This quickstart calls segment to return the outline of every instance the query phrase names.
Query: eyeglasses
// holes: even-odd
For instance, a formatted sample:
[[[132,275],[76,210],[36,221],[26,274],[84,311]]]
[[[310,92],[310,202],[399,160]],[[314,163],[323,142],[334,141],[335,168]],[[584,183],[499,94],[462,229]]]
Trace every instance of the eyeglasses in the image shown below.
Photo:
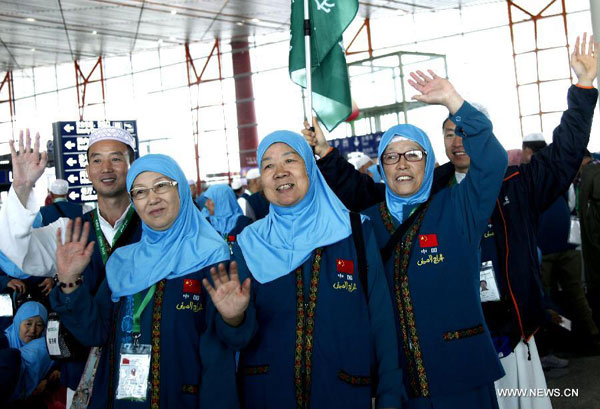
[[[155,194],[159,195],[167,193],[169,189],[178,185],[178,181],[170,181],[165,180],[154,183],[152,187],[138,187],[131,189],[130,193],[130,197],[134,200],[140,200],[145,198],[149,195],[149,191],[152,190]]]
[[[381,161],[386,165],[391,165],[395,164],[399,162],[402,156],[409,162],[417,162],[422,160],[427,155],[425,151],[419,150],[409,150],[409,151],[402,153],[393,152],[389,153],[384,153],[381,158]]]

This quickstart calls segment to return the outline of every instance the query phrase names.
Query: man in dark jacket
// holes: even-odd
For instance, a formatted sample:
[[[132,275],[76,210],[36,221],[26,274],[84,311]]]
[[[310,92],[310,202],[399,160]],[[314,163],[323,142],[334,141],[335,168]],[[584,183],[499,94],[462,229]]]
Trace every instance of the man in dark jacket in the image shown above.
[[[500,357],[508,357],[519,346],[520,356],[530,360],[535,358],[535,371],[540,374],[541,366],[532,337],[544,319],[543,295],[539,274],[536,237],[539,215],[567,190],[578,170],[589,139],[592,120],[598,92],[592,85],[597,72],[597,54],[585,48],[585,35],[581,52],[578,39],[571,62],[579,81],[577,85],[570,88],[568,94],[568,108],[563,114],[560,125],[554,130],[553,143],[538,153],[529,164],[508,167],[488,228],[482,239],[482,262],[492,262],[499,300],[483,303],[484,314],[490,331],[494,337]],[[373,183],[371,178],[360,174],[340,156],[339,152],[330,147],[318,128],[317,132],[303,131],[305,137],[321,158],[317,163],[328,183],[348,208],[354,211],[362,211],[385,199],[385,185]],[[460,182],[469,166],[469,158],[462,148],[462,140],[454,134],[455,125],[447,120],[444,124],[444,139],[447,155],[451,162],[436,169],[432,190],[432,194],[454,183]],[[512,370],[505,365],[505,370],[508,374],[516,372],[516,365]],[[595,42],[592,48],[598,48]]]
[[[39,213],[41,220],[38,217],[34,223],[34,227],[46,226],[62,217],[66,217],[74,220],[77,217],[81,217],[83,214],[83,208],[80,204],[74,203],[68,201],[68,194],[69,186],[67,181],[62,179],[56,179],[51,184],[49,189],[52,200],[52,203],[46,206],[41,207]]]

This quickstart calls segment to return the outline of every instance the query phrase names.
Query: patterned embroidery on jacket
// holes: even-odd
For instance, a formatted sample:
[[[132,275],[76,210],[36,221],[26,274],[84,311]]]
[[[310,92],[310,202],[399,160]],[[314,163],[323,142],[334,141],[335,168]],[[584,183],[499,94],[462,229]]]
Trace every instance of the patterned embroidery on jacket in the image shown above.
[[[308,409],[310,398],[312,367],[312,352],[314,332],[314,324],[321,260],[323,248],[320,248],[316,250],[312,268],[308,302],[305,302],[303,276],[301,266],[296,269],[296,286],[297,308],[296,340],[294,370],[295,378],[294,376],[297,409]]]
[[[268,365],[258,365],[254,366],[246,366],[241,368],[241,374],[245,376],[260,375],[268,373],[269,371],[270,366]]]
[[[429,206],[428,202],[419,216],[409,229],[403,241],[399,242],[394,252],[394,285],[395,295],[403,341],[403,350],[408,366],[409,381],[414,395],[425,397],[429,396],[429,387],[418,336],[412,303],[407,274],[413,240],[419,229]],[[380,205],[380,212],[384,224],[391,236],[394,232],[392,217],[385,203],[383,201]]]
[[[470,328],[453,331],[446,332],[443,334],[443,338],[445,341],[449,341],[461,339],[473,336],[480,334],[484,332],[484,328],[481,324],[474,327]]]
[[[340,370],[338,374],[338,377],[343,381],[352,385],[357,386],[366,386],[371,384],[371,377],[369,376],[354,376],[349,374],[342,370]]]
[[[151,343],[152,347],[151,360],[151,395],[150,404],[151,409],[160,409],[160,345],[161,326],[162,310],[164,289],[167,281],[164,279],[157,283],[156,290],[154,297],[154,302],[152,320],[152,326]]]

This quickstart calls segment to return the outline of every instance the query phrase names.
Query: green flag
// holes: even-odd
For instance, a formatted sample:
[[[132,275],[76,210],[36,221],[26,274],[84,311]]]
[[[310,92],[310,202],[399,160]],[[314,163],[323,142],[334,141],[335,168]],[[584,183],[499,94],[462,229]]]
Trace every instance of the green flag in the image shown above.
[[[311,44],[312,88],[313,107],[320,120],[329,131],[333,130],[336,126],[350,115],[352,109],[349,78],[345,58],[345,52],[342,42],[342,36],[344,31],[354,18],[358,9],[358,0],[309,0],[311,29]],[[306,87],[304,30],[303,15],[304,7],[303,0],[292,0],[290,53],[289,58],[289,69],[291,79],[300,86]]]

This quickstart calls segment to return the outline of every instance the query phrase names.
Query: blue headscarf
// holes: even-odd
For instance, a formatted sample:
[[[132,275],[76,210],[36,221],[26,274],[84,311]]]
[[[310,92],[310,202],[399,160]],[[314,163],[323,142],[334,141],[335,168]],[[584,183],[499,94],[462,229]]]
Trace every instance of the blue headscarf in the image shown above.
[[[238,218],[243,215],[242,210],[237,201],[236,195],[229,185],[221,184],[209,186],[204,195],[213,201],[215,206],[214,215],[209,216],[210,223],[217,231],[223,235],[227,235],[235,228]]]
[[[376,164],[375,164],[368,167],[368,171],[371,173],[373,180],[377,183],[378,183],[382,182],[382,178],[380,174],[378,165]]]
[[[349,213],[347,209],[331,190],[317,167],[312,150],[301,135],[287,131],[276,131],[265,137],[260,144],[257,151],[257,160],[260,165],[266,150],[274,143],[282,142],[294,149],[304,160],[309,183],[307,194],[297,203],[289,207],[283,207],[271,204],[269,213],[266,217],[248,226],[238,237],[238,242],[248,267],[255,279],[261,283],[272,281],[289,273],[309,259],[314,249],[338,242],[352,234]]]
[[[167,155],[151,154],[136,160],[131,167],[127,175],[127,189],[130,190],[136,177],[141,173],[148,171],[157,172],[178,182],[177,186],[180,202],[179,214],[171,227],[163,231],[157,231],[142,222],[142,236],[139,242],[117,249],[110,257],[106,266],[106,275],[112,294],[112,300],[116,302],[121,297],[135,294],[151,286],[164,278],[171,279],[183,276],[219,262],[229,260],[229,248],[219,235],[193,204],[190,189],[184,173],[175,161]]]
[[[21,365],[18,382],[14,390],[11,400],[16,399],[24,398],[32,394],[42,380],[53,366],[53,362],[50,357],[47,350],[45,337],[32,340],[20,349],[21,357]]]
[[[425,202],[429,197],[433,180],[434,169],[435,165],[435,157],[431,143],[426,133],[419,128],[409,124],[400,124],[392,127],[383,134],[379,145],[378,154],[380,170],[381,175],[386,185],[386,204],[392,215],[399,221],[403,222],[403,207],[406,205],[411,205]],[[410,197],[401,197],[393,192],[390,188],[381,162],[381,158],[387,147],[396,136],[402,137],[415,142],[420,145],[427,154],[426,159],[425,172],[422,184],[418,191]]]
[[[20,326],[23,321],[36,316],[40,316],[46,325],[48,314],[46,309],[41,303],[30,301],[22,304],[17,311],[13,319],[13,323],[5,330],[5,334],[8,340],[10,348],[20,349],[26,344],[19,338],[19,332]]]

